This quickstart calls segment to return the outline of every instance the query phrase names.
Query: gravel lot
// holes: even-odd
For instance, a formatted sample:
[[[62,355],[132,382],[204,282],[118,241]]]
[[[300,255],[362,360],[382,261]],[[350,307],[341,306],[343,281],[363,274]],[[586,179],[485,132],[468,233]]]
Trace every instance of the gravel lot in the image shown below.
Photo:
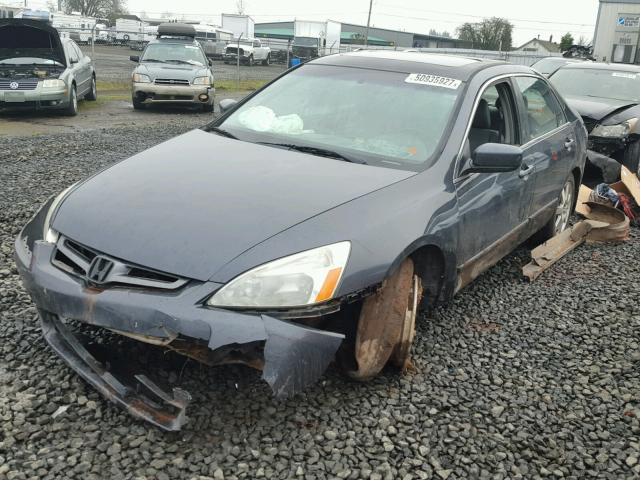
[[[153,364],[158,376],[193,393],[189,424],[181,433],[167,434],[134,419],[102,399],[46,347],[34,319],[35,310],[21,285],[12,261],[13,239],[45,198],[102,167],[198,125],[199,116],[179,116],[155,129],[132,128],[0,140],[0,479],[55,478],[103,479],[304,478],[436,479],[477,478],[640,478],[640,311],[637,280],[640,237],[635,230],[631,241],[621,246],[582,246],[532,285],[522,280],[520,269],[529,260],[524,249],[508,257],[444,307],[420,321],[415,345],[414,370],[401,377],[390,371],[369,384],[353,383],[331,367],[321,383],[299,396],[282,402],[273,400],[256,372],[240,367],[210,369],[158,352],[156,348],[121,340],[122,360]]]

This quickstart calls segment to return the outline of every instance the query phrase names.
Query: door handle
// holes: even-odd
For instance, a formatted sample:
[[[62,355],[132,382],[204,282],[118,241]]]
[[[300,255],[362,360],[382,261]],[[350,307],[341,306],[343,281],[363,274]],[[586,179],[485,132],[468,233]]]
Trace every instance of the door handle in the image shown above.
[[[535,169],[535,165],[532,165],[528,166],[524,165],[521,170],[520,169],[519,176],[520,178],[524,178],[531,174],[534,170]]]
[[[575,142],[575,141],[573,138],[569,137],[567,138],[566,139],[564,145],[565,150],[571,151],[571,149],[573,146]]]

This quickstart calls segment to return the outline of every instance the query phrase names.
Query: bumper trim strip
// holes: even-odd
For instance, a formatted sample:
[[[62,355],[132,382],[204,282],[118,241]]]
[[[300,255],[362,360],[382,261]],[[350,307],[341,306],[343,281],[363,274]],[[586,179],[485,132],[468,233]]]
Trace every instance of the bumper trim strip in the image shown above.
[[[190,393],[178,388],[174,388],[172,394],[166,392],[144,375],[134,375],[140,386],[132,387],[127,385],[111,374],[79,341],[60,319],[56,315],[40,310],[40,321],[45,340],[56,353],[65,360],[72,369],[107,399],[123,407],[132,415],[168,431],[179,431],[186,421],[186,408],[191,399]],[[142,387],[158,400],[156,402],[140,391],[144,390],[138,387]]]

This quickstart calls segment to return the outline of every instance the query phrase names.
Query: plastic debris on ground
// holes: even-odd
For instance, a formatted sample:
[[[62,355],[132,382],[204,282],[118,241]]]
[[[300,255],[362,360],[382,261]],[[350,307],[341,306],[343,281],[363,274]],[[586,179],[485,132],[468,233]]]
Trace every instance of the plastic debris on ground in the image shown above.
[[[638,226],[638,220],[640,216],[640,179],[623,165],[621,171],[621,180],[610,185],[605,183],[599,184],[593,190],[585,185],[580,186],[575,212],[586,218],[531,251],[532,261],[523,267],[523,275],[533,281],[560,259],[583,243],[616,243],[628,240],[630,233],[630,225]]]

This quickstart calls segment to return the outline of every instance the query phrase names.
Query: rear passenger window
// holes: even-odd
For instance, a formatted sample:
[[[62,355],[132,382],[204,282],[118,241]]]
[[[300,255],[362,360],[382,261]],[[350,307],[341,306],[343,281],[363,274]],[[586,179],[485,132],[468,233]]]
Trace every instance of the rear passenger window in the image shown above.
[[[522,97],[525,109],[525,122],[523,134],[525,141],[530,141],[540,137],[566,123],[566,119],[563,111],[558,101],[546,82],[542,80],[531,77],[516,77],[516,84]]]

